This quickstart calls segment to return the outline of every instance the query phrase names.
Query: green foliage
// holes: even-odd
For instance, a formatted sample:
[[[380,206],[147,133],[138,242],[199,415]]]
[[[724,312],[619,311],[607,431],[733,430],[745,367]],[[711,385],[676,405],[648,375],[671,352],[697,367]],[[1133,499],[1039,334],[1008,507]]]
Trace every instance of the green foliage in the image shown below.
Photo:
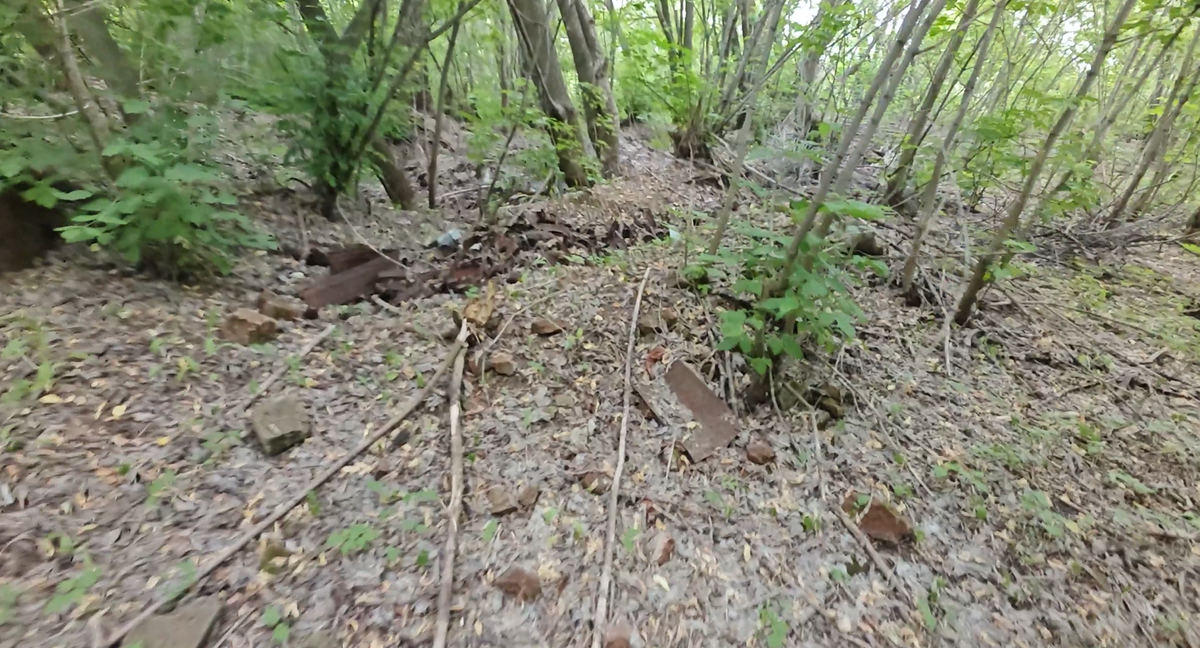
[[[56,586],[54,595],[47,602],[44,609],[47,614],[56,614],[70,609],[81,602],[90,588],[96,584],[101,576],[102,570],[86,560],[83,569],[77,576],[63,581]]]
[[[285,622],[282,612],[275,606],[268,606],[263,612],[260,621],[264,626],[272,629],[272,641],[281,645],[286,643],[290,635],[290,628],[289,624]]]
[[[362,550],[379,537],[379,532],[370,526],[362,523],[357,523],[347,528],[336,531],[329,536],[326,543],[326,548],[338,550],[345,556]]]
[[[789,630],[788,626],[775,609],[764,606],[759,609],[759,623],[767,648],[781,648],[785,645]]]
[[[702,255],[699,260],[709,279],[732,281],[733,290],[744,295],[755,305],[751,308],[723,311],[719,314],[721,337],[718,348],[724,350],[736,349],[748,357],[751,367],[760,374],[766,374],[777,357],[784,356],[800,359],[804,357],[802,342],[807,340],[827,349],[835,349],[840,342],[852,339],[855,334],[855,324],[863,314],[849,294],[849,286],[856,280],[849,270],[852,260],[843,253],[819,244],[813,237],[802,248],[804,254],[809,254],[813,264],[796,263],[782,290],[763,300],[765,287],[783,268],[784,252],[791,238],[743,223],[735,223],[730,230],[750,240],[750,246],[738,249],[722,248],[716,256]],[[882,209],[856,201],[839,200],[827,203],[823,208],[847,216],[870,219],[883,217]],[[800,212],[805,205],[798,202],[793,208]]]

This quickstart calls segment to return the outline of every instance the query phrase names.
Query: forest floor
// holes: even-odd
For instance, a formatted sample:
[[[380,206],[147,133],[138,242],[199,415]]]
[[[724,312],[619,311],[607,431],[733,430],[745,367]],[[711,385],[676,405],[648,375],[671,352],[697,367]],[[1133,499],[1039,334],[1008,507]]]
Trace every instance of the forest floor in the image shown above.
[[[669,451],[693,429],[659,424],[637,404],[629,410],[627,459],[619,499],[610,619],[629,624],[632,646],[1200,645],[1200,312],[1200,257],[1172,243],[1132,249],[1099,265],[1058,256],[1048,246],[1021,259],[1022,274],[989,291],[970,326],[945,328],[941,321],[961,286],[951,257],[927,271],[933,303],[910,308],[893,287],[865,275],[852,292],[866,315],[854,340],[789,366],[770,405],[739,413],[742,434],[728,447],[692,465]],[[323,310],[320,319],[286,323],[275,342],[247,347],[221,341],[217,328],[228,311],[250,305],[263,288],[289,296],[326,271],[278,254],[247,254],[229,279],[185,287],[121,271],[70,249],[40,267],[1,278],[0,315],[6,344],[0,378],[8,390],[21,378],[35,381],[37,390],[0,411],[0,647],[88,646],[170,591],[389,418],[444,360],[451,346],[440,334],[455,325],[449,311],[483,295],[437,294],[384,310],[371,301]],[[690,252],[669,237],[618,250],[583,250],[559,264],[531,263],[493,298],[502,326],[471,351],[512,356],[512,375],[468,373],[464,383],[465,509],[460,524],[449,642],[453,646],[589,646],[605,548],[609,496],[583,487],[612,476],[624,407],[626,349],[639,279],[650,268],[632,364],[634,382],[652,388],[672,361],[688,361],[724,396],[730,366],[740,387],[749,370],[714,347],[718,299],[669,280]],[[449,431],[445,380],[403,426],[406,442],[374,446],[194,589],[219,600],[223,610],[209,647],[418,645],[432,639],[447,522]],[[695,214],[713,212],[720,194],[705,172],[634,143],[635,168],[627,177],[580,194],[517,204],[583,227],[641,211],[686,233]],[[263,455],[239,407],[268,373],[287,366],[266,399],[287,393],[302,400],[314,426],[311,438],[280,456]],[[900,543],[874,543],[885,572],[834,510],[867,494],[890,504],[915,531]],[[431,236],[405,215],[358,205],[349,213],[360,234],[380,246],[411,240],[414,255]],[[248,198],[262,219],[295,244],[298,195],[279,191]],[[353,243],[356,235],[344,224],[310,223],[305,234],[317,247]],[[541,595],[514,599],[497,583],[513,566],[537,577]],[[912,224],[897,218],[878,233],[896,267]],[[756,437],[771,445],[776,459],[762,466],[747,460],[745,447]],[[957,226],[935,233],[933,248],[961,249]],[[742,210],[766,228],[788,223],[785,213]],[[294,355],[331,323],[335,332],[302,359]],[[800,400],[816,390],[836,396],[819,411]],[[563,327],[556,335],[536,335],[530,327],[543,318]],[[977,213],[969,225],[982,233],[994,216]]]

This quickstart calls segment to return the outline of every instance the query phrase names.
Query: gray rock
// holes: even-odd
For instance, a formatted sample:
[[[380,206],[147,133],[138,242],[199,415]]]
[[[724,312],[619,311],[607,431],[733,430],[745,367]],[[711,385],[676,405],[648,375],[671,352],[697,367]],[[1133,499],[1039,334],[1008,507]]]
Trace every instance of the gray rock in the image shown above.
[[[147,620],[130,632],[121,645],[126,648],[139,645],[143,648],[201,648],[207,641],[218,620],[222,609],[220,601],[211,597],[204,597],[182,605],[173,612],[169,614],[155,616]]]
[[[276,455],[301,442],[311,435],[311,421],[303,403],[294,396],[284,396],[258,404],[251,413],[251,425],[264,451],[269,455]]]

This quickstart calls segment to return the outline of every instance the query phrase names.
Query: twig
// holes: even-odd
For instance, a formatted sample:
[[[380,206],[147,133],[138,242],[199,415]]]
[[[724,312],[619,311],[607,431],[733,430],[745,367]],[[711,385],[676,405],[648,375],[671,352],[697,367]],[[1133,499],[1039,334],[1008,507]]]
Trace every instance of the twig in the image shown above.
[[[620,481],[624,467],[632,389],[632,376],[633,354],[637,337],[637,325],[643,296],[651,270],[647,268],[640,284],[630,321],[629,334],[625,364],[623,411],[609,505],[604,562],[600,582],[594,624],[592,648],[600,648],[606,630],[608,609],[608,591],[612,578],[613,558],[616,539],[616,524],[619,501]]]
[[[407,272],[409,268],[390,256],[386,254],[367,240],[350,221],[340,206],[337,195],[335,196],[334,205],[336,211],[341,221],[347,225],[359,243],[365,246],[379,256],[388,260],[397,267]]]
[[[810,419],[813,437],[814,456],[818,480],[819,492],[822,502],[827,502],[827,489],[824,476],[823,463],[823,445],[820,437],[820,433],[816,418],[815,410],[810,409]],[[785,386],[790,389],[786,382]],[[799,394],[795,394],[798,399]],[[804,402],[802,398],[799,401]]]
[[[147,607],[132,620],[113,633],[105,642],[105,646],[115,646],[131,631],[171,602],[188,592],[202,582],[231,557],[276,523],[307,498],[308,493],[316,490],[374,444],[400,426],[429,395],[439,379],[450,367],[464,346],[464,341],[456,340],[448,355],[423,388],[401,407],[400,411],[382,427],[312,480],[266,518],[256,525],[231,545],[220,552],[201,569],[187,586],[179,588]]]
[[[11,113],[0,111],[0,117],[18,120],[55,120],[67,117],[73,116],[79,113],[79,109],[75,109],[63,113],[51,115],[26,115]]]
[[[459,350],[455,357],[448,395],[449,400],[451,461],[451,494],[448,512],[448,534],[442,563],[441,588],[439,593],[437,623],[433,648],[444,648],[447,640],[454,577],[453,573],[458,529],[458,519],[461,513],[463,486],[463,446],[460,424],[461,408],[460,397],[464,366],[465,344],[468,330],[465,318],[456,339]]]
[[[260,397],[266,393],[269,389],[289,368],[288,362],[284,361],[276,369],[259,387],[244,403],[233,410],[235,414],[239,414],[249,409]],[[336,326],[332,324],[327,327],[317,336],[306,344],[298,353],[298,358],[303,358],[313,350],[335,330]]]
[[[218,640],[213,646],[213,648],[220,648],[232,634],[242,627],[248,621],[255,616],[251,614],[246,614],[230,627]]]

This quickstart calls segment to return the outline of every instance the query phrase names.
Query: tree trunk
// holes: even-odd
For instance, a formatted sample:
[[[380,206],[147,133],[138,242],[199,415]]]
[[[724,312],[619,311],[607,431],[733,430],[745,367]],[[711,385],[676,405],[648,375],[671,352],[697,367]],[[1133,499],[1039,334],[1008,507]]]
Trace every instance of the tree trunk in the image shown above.
[[[68,22],[64,17],[64,8],[61,0],[57,4],[57,14],[52,20],[56,34],[57,59],[60,63],[69,90],[79,112],[83,115],[102,167],[110,180],[115,180],[120,174],[120,170],[113,159],[103,155],[103,151],[110,138],[110,131],[107,119],[92,96],[81,74],[70,37]]]
[[[707,251],[711,255],[716,254],[726,231],[738,193],[744,168],[744,162],[753,131],[752,121],[756,106],[756,100],[761,78],[765,73],[771,45],[776,35],[783,3],[783,0],[776,0],[767,7],[766,21],[770,25],[770,36],[759,51],[756,47],[753,73],[756,77],[751,80],[750,92],[743,122],[738,131],[734,154],[734,165],[717,219],[716,228],[710,240]]]
[[[430,146],[430,156],[427,173],[428,191],[428,205],[430,209],[436,209],[436,196],[438,180],[438,160],[441,147],[441,135],[444,116],[444,109],[449,77],[449,72],[461,23],[461,18],[454,22],[448,41],[446,54],[444,58],[440,78],[434,129]],[[459,7],[460,11],[462,7],[461,1]]]
[[[771,297],[784,288],[794,269],[802,244],[815,224],[818,211],[829,196],[835,180],[839,176],[861,125],[879,92],[888,81],[892,67],[903,51],[919,19],[929,5],[930,0],[920,0],[911,5],[903,20],[895,38],[870,85],[860,102],[856,111],[843,127],[834,156],[827,161],[821,171],[819,184],[789,245],[781,269],[763,294],[764,298]]]
[[[583,164],[583,151],[576,108],[571,100],[551,36],[546,8],[539,0],[507,0],[526,63],[537,91],[543,112],[554,121],[547,130],[555,147],[560,169],[568,186],[586,186],[590,183]]]
[[[901,143],[901,154],[895,169],[888,178],[884,201],[894,207],[903,200],[911,168],[925,133],[931,111],[939,96],[943,85],[954,63],[955,56],[965,37],[967,31],[974,19],[980,0],[968,0],[958,25],[946,46],[931,79],[923,99]]]
[[[1162,113],[1156,123],[1125,189],[1117,200],[1106,221],[1106,228],[1111,229],[1120,222],[1129,203],[1146,173],[1162,154],[1175,118],[1189,100],[1193,91],[1200,79],[1200,68],[1193,73],[1191,68],[1197,42],[1200,41],[1200,32],[1190,42],[1176,78],[1166,99],[1166,104]]]
[[[936,216],[937,206],[937,192],[946,161],[952,154],[956,146],[958,132],[969,109],[971,99],[984,66],[991,42],[1005,12],[1007,0],[998,0],[992,18],[987,30],[981,38],[971,74],[964,86],[959,106],[947,130],[945,137],[936,157],[933,174],[924,190],[919,210],[920,216],[909,254],[906,259],[901,278],[902,291],[910,296],[913,292],[915,276],[923,239]]]
[[[888,76],[884,92],[876,104],[866,129],[861,135],[846,161],[833,188],[833,195],[840,196],[845,195],[855,171],[872,140],[905,74],[919,50],[925,36],[946,5],[947,0],[932,0],[928,17],[921,22],[909,41],[903,55],[893,71]],[[818,239],[824,239],[837,215],[834,211],[827,211],[814,231]],[[811,252],[806,260],[805,267],[811,267],[813,256]]]
[[[1125,0],[1104,35],[1090,66],[1072,99],[1063,110],[1048,134],[1044,143],[1027,172],[1021,191],[1009,207],[1002,225],[996,232],[986,253],[981,255],[975,266],[973,274],[956,307],[955,320],[960,326],[970,319],[980,290],[984,285],[993,259],[997,258],[1003,250],[1010,234],[1016,227],[1053,147],[1072,120],[1077,108],[1087,96],[1107,56],[1112,49],[1121,29],[1137,0]]]
[[[371,161],[377,176],[390,200],[393,204],[398,205],[403,209],[413,209],[416,204],[416,193],[406,174],[395,157],[390,145],[383,139],[377,136],[371,139]]]
[[[558,5],[563,18],[580,86],[588,135],[595,147],[604,177],[611,178],[619,174],[619,150],[617,113],[609,76],[609,65],[597,38],[594,20],[581,0],[558,0]]]
[[[106,4],[73,0],[69,4],[73,13],[69,21],[72,28],[79,38],[82,48],[97,63],[93,68],[98,76],[103,79],[110,89],[123,99],[136,98],[140,96],[137,71],[131,65],[128,58],[108,30]]]

